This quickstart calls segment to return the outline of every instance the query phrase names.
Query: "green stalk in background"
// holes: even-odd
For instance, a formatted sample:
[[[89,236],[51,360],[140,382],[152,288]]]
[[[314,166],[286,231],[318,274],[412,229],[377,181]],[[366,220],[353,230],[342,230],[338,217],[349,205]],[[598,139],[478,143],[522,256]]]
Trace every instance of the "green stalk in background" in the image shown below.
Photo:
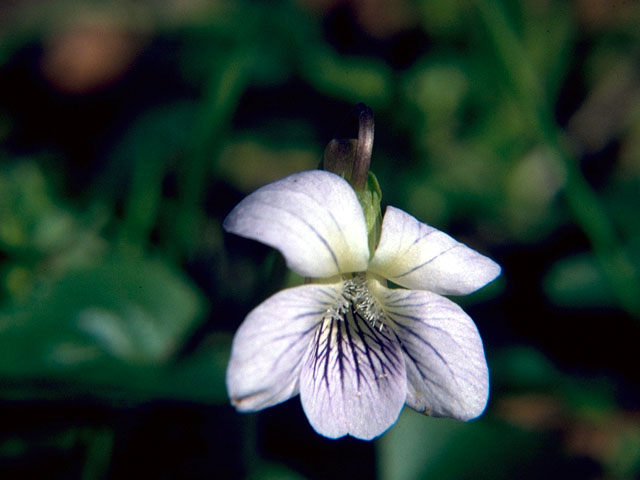
[[[174,255],[186,251],[196,235],[199,211],[206,186],[208,170],[214,166],[213,156],[220,144],[220,139],[247,84],[250,58],[246,53],[248,47],[241,45],[231,51],[227,57],[215,60],[202,102],[199,116],[194,127],[192,137],[188,144],[179,187],[181,194],[178,213],[176,219],[178,223],[175,227],[170,250]]]
[[[542,141],[556,150],[561,158],[567,173],[567,180],[564,191],[568,206],[576,222],[587,236],[592,246],[594,254],[614,294],[622,308],[640,320],[640,280],[597,195],[583,177],[576,160],[570,152],[562,131],[556,122],[540,78],[526,50],[517,36],[499,2],[479,0],[475,3],[480,18],[494,45],[494,50],[508,78],[517,100]]]

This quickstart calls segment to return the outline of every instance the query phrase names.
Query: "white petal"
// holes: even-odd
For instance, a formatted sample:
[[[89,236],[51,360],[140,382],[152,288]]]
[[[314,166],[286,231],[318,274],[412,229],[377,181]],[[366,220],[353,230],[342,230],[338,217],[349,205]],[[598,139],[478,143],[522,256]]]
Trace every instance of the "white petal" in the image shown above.
[[[344,319],[325,319],[316,333],[301,373],[300,382],[300,394],[303,407],[311,424],[317,432],[332,439],[349,434],[357,438],[368,440],[380,435],[396,421],[403,406],[407,395],[406,378],[403,354],[390,329],[378,330],[351,310]]]
[[[328,277],[342,273],[365,270],[369,256],[367,234],[364,216],[354,191],[344,179],[330,172],[316,170],[297,173],[262,187],[241,201],[226,218],[223,225],[227,231],[262,242],[279,250],[284,256],[289,268],[303,276],[318,278]]]
[[[309,346],[320,322],[327,309],[331,307],[340,293],[341,284],[336,285],[306,285],[281,291],[264,301],[249,314],[239,328],[233,340],[230,361],[227,372],[227,388],[232,402],[240,411],[256,411],[284,401],[298,393],[299,377],[303,357]]]
[[[462,295],[470,293],[482,287],[496,278],[501,272],[498,264],[442,232],[419,221],[412,216],[394,207],[387,207],[383,221],[380,241],[368,269],[406,288],[432,291],[436,293],[448,295]]]
[[[425,414],[450,417],[460,420],[469,420],[481,414],[487,403],[489,390],[488,371],[481,338],[472,320],[458,305],[443,297],[430,292],[399,289],[388,289],[379,285],[371,289],[381,304],[388,323],[396,334],[405,355],[408,383],[407,405]]]

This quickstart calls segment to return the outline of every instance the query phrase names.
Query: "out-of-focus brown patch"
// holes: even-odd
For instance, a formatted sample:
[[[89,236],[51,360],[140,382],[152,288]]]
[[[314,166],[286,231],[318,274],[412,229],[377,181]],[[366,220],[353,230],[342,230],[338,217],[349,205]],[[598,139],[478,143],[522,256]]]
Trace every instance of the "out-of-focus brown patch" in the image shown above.
[[[599,418],[574,422],[565,435],[565,443],[567,450],[570,454],[588,456],[607,466],[609,470],[616,473],[615,478],[626,478],[630,471],[637,471],[637,465],[640,465],[640,412],[618,412]]]
[[[575,455],[584,455],[600,459],[610,459],[615,456],[615,452],[619,447],[619,436],[618,428],[613,428],[612,424],[607,426],[595,424],[577,423],[567,432],[566,441],[567,448],[569,452]]]
[[[414,25],[417,16],[409,3],[404,0],[353,0],[357,20],[362,25],[363,29],[373,36],[379,38],[387,38],[397,33]]]
[[[501,398],[496,407],[497,415],[510,423],[525,428],[540,430],[546,430],[558,427],[562,420],[564,414],[562,406],[558,400],[549,394],[528,394]]]
[[[343,3],[343,0],[296,0],[298,4],[310,10],[317,12],[326,12],[341,3]]]
[[[569,455],[590,457],[603,465],[611,472],[616,472],[624,477],[636,464],[640,464],[640,411],[626,411],[590,408],[581,408],[574,411],[566,406],[560,399],[548,394],[523,394],[500,398],[497,402],[494,411],[496,416],[518,427],[541,431],[553,431],[562,436],[564,448]]]
[[[596,84],[580,107],[570,119],[567,128],[569,135],[575,146],[587,153],[592,154],[604,148],[607,144],[621,135],[627,128],[636,111],[635,107],[640,99],[640,70],[634,63],[624,60],[617,62],[601,75]]]
[[[77,94],[87,93],[107,86],[117,80],[129,67],[140,50],[143,43],[141,35],[133,33],[124,26],[97,21],[78,21],[57,29],[45,43],[41,66],[44,76],[58,89],[66,93]]]
[[[598,30],[629,21],[634,14],[636,18],[639,13],[638,2],[626,0],[574,0],[574,9],[576,13],[577,20],[586,28],[592,30]]]
[[[346,5],[353,13],[354,17],[364,31],[376,38],[387,38],[403,30],[410,28],[416,24],[418,16],[415,12],[416,7],[410,2],[406,0],[296,0],[302,5],[310,10],[323,13],[342,5]]]

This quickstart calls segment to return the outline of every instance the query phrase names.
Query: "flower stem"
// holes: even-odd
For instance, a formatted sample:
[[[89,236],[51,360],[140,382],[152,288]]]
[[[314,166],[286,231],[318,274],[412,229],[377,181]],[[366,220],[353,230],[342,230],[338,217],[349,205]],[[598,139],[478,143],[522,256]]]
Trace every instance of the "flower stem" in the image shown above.
[[[372,109],[361,102],[353,110],[358,121],[358,139],[334,139],[330,141],[325,150],[323,168],[328,171],[338,174],[347,180],[356,192],[361,192],[367,188],[374,136],[374,115]]]
[[[369,171],[373,146],[374,134],[374,115],[372,109],[360,102],[352,111],[358,119],[358,139],[334,139],[329,142],[324,153],[323,168],[344,178],[351,186],[355,192],[363,211],[367,228],[370,252],[373,252],[379,241],[382,219],[380,206],[381,192],[378,182],[374,174]]]
[[[374,136],[374,118],[373,111],[369,107],[362,103],[356,106],[359,127],[357,144],[351,179],[352,186],[357,191],[361,191],[366,188],[373,146]]]

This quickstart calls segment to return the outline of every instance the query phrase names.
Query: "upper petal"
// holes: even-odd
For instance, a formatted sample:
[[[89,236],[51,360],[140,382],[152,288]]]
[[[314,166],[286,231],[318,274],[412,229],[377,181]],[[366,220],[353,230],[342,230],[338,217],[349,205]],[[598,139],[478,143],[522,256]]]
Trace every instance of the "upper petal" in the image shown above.
[[[388,289],[378,284],[372,291],[380,303],[387,321],[396,335],[404,353],[408,382],[407,405],[426,414],[451,417],[460,420],[469,420],[481,414],[487,403],[489,390],[488,371],[481,338],[473,321],[459,306],[446,298],[431,292],[399,289]]]
[[[380,435],[396,421],[403,406],[407,395],[406,377],[403,354],[390,329],[386,328],[380,329],[375,328],[350,308],[344,319],[326,318],[317,330],[307,355],[300,379],[300,394],[303,407],[311,424],[317,432],[333,439],[349,434],[357,438],[368,440]]]
[[[498,264],[442,232],[419,221],[412,216],[394,207],[387,207],[383,221],[380,241],[369,266],[370,270],[406,288],[432,291],[439,294],[462,295],[470,293],[485,285],[497,277],[501,270]]]
[[[339,285],[313,285],[312,284],[284,290],[272,296],[251,311],[239,328],[232,343],[231,356],[227,372],[227,389],[232,402],[241,411],[256,411],[284,401],[298,393],[299,376],[304,354],[307,350],[319,323],[328,308],[333,305],[340,292]]]
[[[326,171],[316,170],[297,173],[262,187],[248,196],[237,205],[226,218],[223,225],[227,231],[262,242],[279,250],[284,256],[289,268],[306,277],[328,277],[341,273],[365,270],[369,256],[366,225],[362,209],[352,188],[343,178]]]

